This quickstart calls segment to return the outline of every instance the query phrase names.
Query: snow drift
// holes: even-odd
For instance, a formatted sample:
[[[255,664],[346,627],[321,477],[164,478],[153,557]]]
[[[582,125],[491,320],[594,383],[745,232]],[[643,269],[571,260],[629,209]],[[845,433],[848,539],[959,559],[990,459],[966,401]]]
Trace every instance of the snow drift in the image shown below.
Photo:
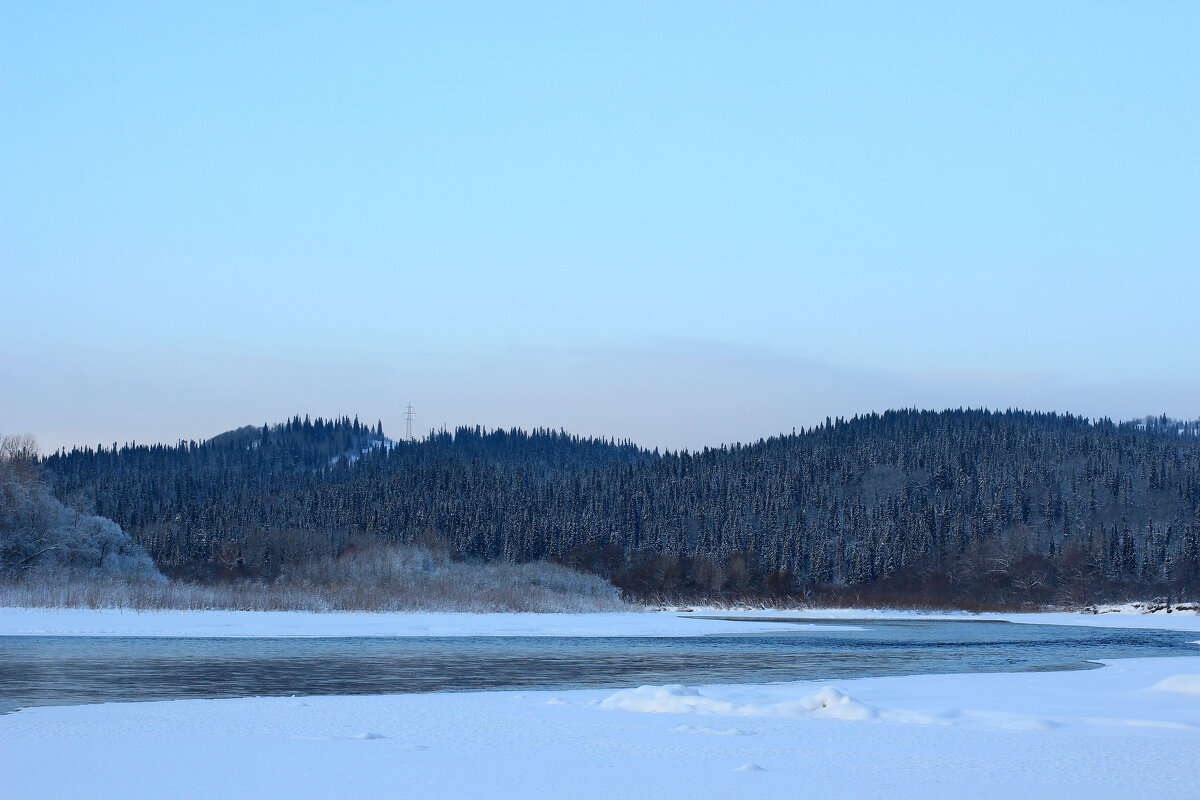
[[[878,711],[828,685],[815,693],[792,700],[769,703],[741,703],[704,696],[698,689],[681,685],[649,686],[619,691],[600,702],[599,706],[605,709],[657,713],[687,713],[747,717],[795,718],[813,715],[846,720],[869,720],[878,718]]]

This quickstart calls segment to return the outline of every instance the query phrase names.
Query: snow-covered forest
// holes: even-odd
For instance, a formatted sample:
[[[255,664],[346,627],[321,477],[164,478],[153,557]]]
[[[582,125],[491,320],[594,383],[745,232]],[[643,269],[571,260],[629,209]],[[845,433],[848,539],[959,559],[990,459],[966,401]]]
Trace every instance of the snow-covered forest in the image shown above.
[[[631,597],[805,597],[923,599],[957,603],[1082,602],[1136,595],[1186,595],[1200,588],[1200,442],[1195,424],[1157,418],[1122,424],[1054,414],[960,410],[937,412],[907,410],[843,419],[752,444],[665,454],[622,442],[582,438],[559,431],[456,429],[406,443],[389,440],[380,424],[296,417],[281,425],[242,428],[203,442],[82,448],[53,454],[38,464],[59,498],[119,523],[167,574],[205,581],[251,577],[269,581],[309,563],[381,543],[433,542],[457,558],[518,563],[550,559],[609,578]]]
[[[244,610],[369,611],[552,612],[610,611],[624,609],[617,590],[606,580],[553,563],[465,563],[452,557],[442,542],[390,543],[357,539],[336,555],[316,554],[304,561],[290,563],[288,572],[274,575],[269,585],[259,580],[217,581],[167,581],[145,550],[112,520],[66,506],[50,493],[36,455],[36,440],[27,436],[0,436],[0,605],[15,607],[65,607],[159,609],[235,608]]]

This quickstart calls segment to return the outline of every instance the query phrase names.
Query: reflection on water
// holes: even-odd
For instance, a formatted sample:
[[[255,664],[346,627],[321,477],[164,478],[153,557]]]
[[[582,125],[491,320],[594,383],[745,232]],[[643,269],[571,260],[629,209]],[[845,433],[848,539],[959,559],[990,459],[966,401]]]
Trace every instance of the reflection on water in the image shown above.
[[[859,625],[862,630],[793,629],[781,624],[779,632],[717,635],[685,638],[462,637],[403,638],[238,638],[0,637],[0,711],[33,705],[162,699],[321,694],[362,694],[538,688],[611,687],[671,683],[753,683],[905,674],[1079,669],[1096,659],[1200,653],[1189,641],[1195,633],[1029,625],[995,622],[837,620],[836,625]]]

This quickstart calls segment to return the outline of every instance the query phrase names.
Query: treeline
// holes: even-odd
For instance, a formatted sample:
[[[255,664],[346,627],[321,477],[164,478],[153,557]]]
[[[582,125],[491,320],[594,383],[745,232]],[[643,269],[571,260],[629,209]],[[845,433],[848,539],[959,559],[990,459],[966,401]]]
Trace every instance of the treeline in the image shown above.
[[[837,420],[786,436],[692,453],[647,451],[630,443],[575,437],[559,431],[487,431],[478,427],[436,432],[417,442],[391,442],[378,424],[293,418],[282,425],[244,428],[202,443],[78,448],[42,460],[60,498],[120,523],[168,574],[204,579],[244,576],[270,579],[314,558],[338,557],[353,541],[438,541],[463,558],[517,562],[551,559],[604,576],[638,597],[798,596],[973,603],[1092,601],[1139,595],[1188,595],[1200,591],[1200,438],[1197,425],[1157,417],[1124,424],[1053,414],[967,410],[932,412],[905,410]]]

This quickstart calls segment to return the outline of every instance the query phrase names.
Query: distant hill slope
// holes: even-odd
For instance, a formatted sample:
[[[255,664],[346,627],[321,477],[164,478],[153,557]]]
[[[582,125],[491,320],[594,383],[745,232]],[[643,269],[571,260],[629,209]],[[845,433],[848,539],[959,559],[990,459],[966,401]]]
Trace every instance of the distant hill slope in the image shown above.
[[[1196,592],[1200,581],[1200,426],[1159,418],[1119,425],[1054,414],[960,410],[937,412],[905,410],[837,420],[791,435],[692,453],[653,453],[630,443],[581,438],[554,431],[491,431],[465,427],[415,442],[391,442],[378,425],[294,418],[283,425],[242,428],[201,443],[73,450],[44,459],[59,496],[84,500],[128,530],[165,571],[209,577],[242,574],[268,577],[316,555],[337,554],[357,541],[439,541],[463,556],[521,562],[551,557],[610,578],[628,591],[642,595],[708,596],[753,593],[852,593],[987,602],[1101,599],[1131,592]]]

